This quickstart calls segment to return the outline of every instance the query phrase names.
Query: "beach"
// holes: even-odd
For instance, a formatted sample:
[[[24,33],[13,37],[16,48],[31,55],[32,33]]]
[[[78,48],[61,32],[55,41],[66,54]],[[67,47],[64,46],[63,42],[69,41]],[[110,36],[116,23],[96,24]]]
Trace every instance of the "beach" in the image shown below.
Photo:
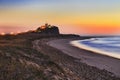
[[[83,39],[85,39],[81,37],[79,38],[74,37],[74,38],[69,37],[63,38],[52,38],[40,39],[33,41],[33,48],[39,51],[45,55],[49,56],[51,60],[61,67],[62,68],[67,72],[75,76],[70,76],[75,80],[119,80],[120,78],[120,72],[119,68],[120,64],[120,60],[110,57],[102,55],[92,52],[77,48],[70,44],[70,41],[78,40]]]
[[[120,65],[120,60],[118,59],[117,59],[110,57],[102,55],[99,54],[94,52],[88,51],[81,49],[78,48],[71,45],[70,42],[71,41],[73,40],[71,39],[59,39],[57,40],[53,40],[48,42],[48,46],[49,45],[60,50],[64,53],[75,58],[80,59],[81,59],[80,61],[89,65],[92,66],[96,67],[100,69],[104,69],[115,74],[116,76],[120,77],[120,67],[119,69]]]

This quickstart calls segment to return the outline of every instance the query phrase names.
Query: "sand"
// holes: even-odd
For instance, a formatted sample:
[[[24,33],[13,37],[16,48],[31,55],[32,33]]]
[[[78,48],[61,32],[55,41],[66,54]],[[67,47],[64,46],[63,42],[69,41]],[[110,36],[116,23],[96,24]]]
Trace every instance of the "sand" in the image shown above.
[[[117,59],[110,57],[98,54],[98,53],[93,52],[81,49],[78,48],[71,45],[70,42],[71,41],[74,39],[56,39],[58,40],[53,40],[48,42],[47,44],[62,51],[64,53],[75,58],[81,59],[81,62],[88,64],[88,65],[96,67],[100,69],[104,69],[115,74],[116,76],[120,77],[120,60],[118,59]]]

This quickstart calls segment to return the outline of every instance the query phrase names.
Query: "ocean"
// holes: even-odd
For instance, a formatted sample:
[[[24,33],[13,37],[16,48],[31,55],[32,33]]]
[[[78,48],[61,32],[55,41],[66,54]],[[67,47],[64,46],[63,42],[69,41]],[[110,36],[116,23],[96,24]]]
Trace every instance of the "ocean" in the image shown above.
[[[96,52],[100,54],[106,55],[109,56],[120,59],[120,37],[105,37],[107,38],[103,37],[105,38],[93,38],[89,39],[81,40],[72,41],[71,43],[72,45],[77,47],[80,48],[91,51]]]

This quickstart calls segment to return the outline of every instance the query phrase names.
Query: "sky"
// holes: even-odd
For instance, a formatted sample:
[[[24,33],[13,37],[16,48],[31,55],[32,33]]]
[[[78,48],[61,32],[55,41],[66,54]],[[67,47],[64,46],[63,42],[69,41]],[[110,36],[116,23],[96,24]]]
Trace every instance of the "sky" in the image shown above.
[[[20,32],[21,32],[34,29],[46,23],[50,23],[49,24],[58,26],[60,28],[60,32],[63,33],[67,34],[68,33],[72,34],[91,35],[120,35],[120,0],[0,0],[0,33]]]

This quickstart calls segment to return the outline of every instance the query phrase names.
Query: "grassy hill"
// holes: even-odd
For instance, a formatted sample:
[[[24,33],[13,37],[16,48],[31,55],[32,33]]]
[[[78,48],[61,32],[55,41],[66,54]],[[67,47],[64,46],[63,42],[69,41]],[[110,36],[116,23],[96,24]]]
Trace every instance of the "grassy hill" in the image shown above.
[[[32,41],[33,41],[37,39],[42,39],[43,37],[45,38],[49,38],[49,36],[45,36],[37,34],[19,34],[21,35],[16,35],[14,36],[10,35],[0,36],[0,80],[58,80],[62,79],[63,80],[67,80],[70,76],[71,74],[67,73],[69,72],[66,72],[58,65],[51,60],[50,59],[49,57],[34,49],[33,50]],[[57,36],[52,36],[55,37]]]

